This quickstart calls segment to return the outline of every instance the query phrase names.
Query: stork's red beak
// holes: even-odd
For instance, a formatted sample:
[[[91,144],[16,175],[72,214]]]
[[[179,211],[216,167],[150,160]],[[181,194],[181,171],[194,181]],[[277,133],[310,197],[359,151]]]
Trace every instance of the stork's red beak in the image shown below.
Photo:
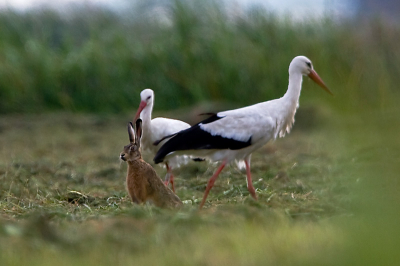
[[[133,123],[135,123],[138,118],[139,118],[140,114],[145,107],[146,107],[147,103],[143,101],[141,101],[136,114],[134,118]]]
[[[321,87],[330,94],[333,95],[333,94],[325,84],[316,72],[316,71],[312,69],[308,75],[309,79],[310,78]]]

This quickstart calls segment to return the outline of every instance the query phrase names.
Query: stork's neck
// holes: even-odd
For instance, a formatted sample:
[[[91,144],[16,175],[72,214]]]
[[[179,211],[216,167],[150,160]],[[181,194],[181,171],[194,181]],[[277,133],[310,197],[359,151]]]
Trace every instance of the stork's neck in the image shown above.
[[[150,125],[151,118],[152,114],[153,107],[153,103],[152,102],[146,106],[142,111],[140,115],[141,118],[143,122],[143,127]]]
[[[279,136],[279,137],[283,137],[287,133],[289,133],[292,126],[294,122],[294,118],[298,105],[302,82],[302,77],[301,73],[297,74],[298,73],[289,73],[289,82],[288,89],[284,96],[278,99],[279,103],[276,120],[277,124],[277,129],[275,133],[275,138]]]
[[[288,89],[284,96],[282,98],[286,100],[283,100],[291,105],[295,105],[296,107],[300,96],[300,95],[302,84],[302,74],[300,73],[289,73],[289,82]]]

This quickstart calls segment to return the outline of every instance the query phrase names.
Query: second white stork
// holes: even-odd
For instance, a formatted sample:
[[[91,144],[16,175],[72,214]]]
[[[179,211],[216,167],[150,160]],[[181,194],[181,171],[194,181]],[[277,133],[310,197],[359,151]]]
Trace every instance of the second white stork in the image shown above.
[[[189,124],[179,120],[160,117],[151,119],[154,101],[154,92],[150,89],[145,89],[140,93],[141,101],[133,121],[136,121],[140,117],[142,120],[143,135],[141,141],[142,148],[149,151],[154,155],[158,150],[167,140],[159,141],[167,136],[191,127]],[[167,173],[165,179],[165,184],[171,183],[172,189],[175,193],[174,184],[174,177],[171,169],[178,167],[182,164],[188,161],[188,156],[182,155],[177,155],[175,156],[169,156],[169,158],[164,161],[167,169]],[[158,141],[157,145],[153,144]]]
[[[202,208],[210,191],[213,186],[216,179],[226,164],[236,160],[244,160],[246,168],[247,182],[248,189],[253,198],[257,199],[256,193],[252,183],[250,168],[251,153],[265,144],[270,140],[278,137],[282,137],[289,132],[294,122],[294,117],[299,104],[299,98],[302,85],[303,75],[306,75],[328,92],[332,94],[313,68],[312,63],[306,56],[297,56],[291,62],[289,68],[289,83],[287,91],[283,97],[242,108],[217,113],[197,124],[176,134],[159,149],[154,159],[155,164],[166,160],[171,156],[175,156],[183,152],[194,156],[207,157],[212,160],[222,162],[214,174],[209,180],[200,206]]]

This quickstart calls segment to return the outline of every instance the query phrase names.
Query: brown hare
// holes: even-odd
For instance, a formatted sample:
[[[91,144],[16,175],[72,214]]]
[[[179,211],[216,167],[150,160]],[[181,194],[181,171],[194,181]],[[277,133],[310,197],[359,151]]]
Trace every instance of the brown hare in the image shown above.
[[[183,205],[178,196],[171,191],[158,176],[152,166],[143,160],[140,151],[140,142],[142,135],[142,119],[136,119],[136,130],[135,132],[131,121],[128,125],[128,131],[130,144],[126,145],[120,155],[120,159],[128,163],[128,167],[126,181],[127,189],[132,201],[138,204],[144,203],[147,201],[154,203],[156,206],[164,208],[175,208]]]

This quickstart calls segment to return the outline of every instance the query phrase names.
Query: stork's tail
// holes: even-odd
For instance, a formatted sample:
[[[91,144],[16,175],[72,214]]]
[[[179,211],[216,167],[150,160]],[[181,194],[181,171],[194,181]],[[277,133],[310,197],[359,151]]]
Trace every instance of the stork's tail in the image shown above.
[[[177,145],[179,145],[179,140],[177,140],[176,136],[175,136],[170,139],[159,149],[157,153],[153,159],[154,163],[158,164],[159,163],[163,162],[164,158],[170,153],[176,150]]]
[[[160,150],[159,150],[156,155],[153,159],[154,163],[157,164],[163,162],[164,159],[167,153],[163,154],[165,153],[160,153]]]
[[[156,146],[164,140],[168,138],[174,137],[177,133],[175,133],[164,137],[159,140],[156,141],[152,144]]]

